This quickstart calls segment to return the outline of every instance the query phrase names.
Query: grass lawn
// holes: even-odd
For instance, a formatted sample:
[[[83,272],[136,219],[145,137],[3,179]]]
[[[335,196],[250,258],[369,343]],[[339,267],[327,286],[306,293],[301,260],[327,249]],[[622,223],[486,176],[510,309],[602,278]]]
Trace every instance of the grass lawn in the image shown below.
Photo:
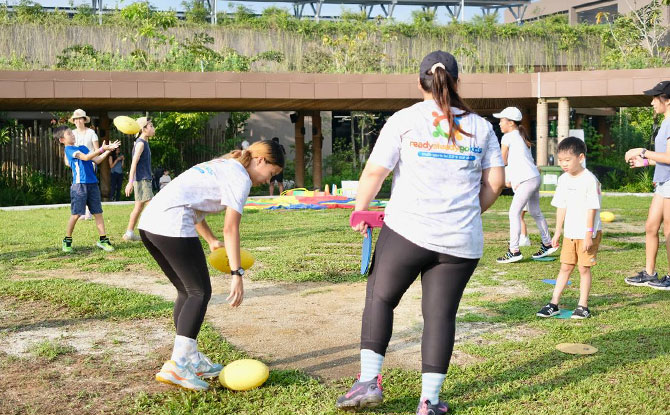
[[[552,287],[540,281],[544,278],[555,278],[560,263],[527,261],[507,265],[494,262],[506,249],[509,197],[502,197],[484,217],[486,249],[471,283],[492,286],[516,284],[525,295],[493,300],[479,293],[465,294],[462,304],[483,311],[465,314],[460,321],[504,324],[509,327],[521,327],[537,335],[513,340],[491,333],[484,342],[456,343],[456,349],[476,357],[476,362],[463,366],[452,365],[441,393],[457,414],[670,414],[668,380],[670,376],[670,292],[626,285],[622,279],[644,267],[644,223],[650,199],[637,197],[604,197],[604,209],[614,212],[618,219],[606,227],[594,275],[590,306],[594,317],[584,321],[535,318],[535,312],[550,299]],[[159,269],[141,244],[131,244],[120,241],[131,206],[106,206],[104,215],[108,233],[117,250],[109,255],[94,247],[97,235],[93,222],[80,222],[74,232],[74,253],[66,256],[59,250],[69,212],[66,208],[10,212],[0,210],[0,297],[18,303],[31,301],[56,307],[70,317],[125,322],[151,318],[168,324],[171,318],[171,303],[160,298],[110,286],[54,277],[80,270],[127,273],[130,279],[134,272]],[[348,229],[348,210],[320,211],[247,211],[242,219],[242,245],[253,252],[259,264],[249,278],[290,282],[317,281],[336,283],[362,281],[359,270],[360,236]],[[299,371],[273,370],[268,381],[261,389],[237,394],[220,388],[202,394],[175,390],[160,393],[140,391],[118,403],[118,413],[167,414],[332,414],[334,399],[350,386],[351,377],[331,383],[320,382]],[[419,372],[384,368],[385,403],[370,413],[413,414],[421,389]],[[199,339],[202,349],[216,360],[228,362],[245,355],[243,350],[236,350],[206,324]],[[72,358],[73,351],[57,343],[39,345],[33,356],[47,364],[53,360]],[[571,356],[557,351],[554,345],[565,342],[589,343],[600,350],[592,356]],[[562,298],[563,307],[575,308],[579,281],[575,270],[573,285]],[[534,223],[526,217],[534,246],[521,250],[528,258],[539,242]],[[553,230],[555,211],[544,197],[540,204]],[[211,228],[221,235],[222,215],[208,218]],[[662,250],[657,267],[661,275],[667,272],[668,263]],[[46,279],[14,278],[47,271],[51,277]],[[0,353],[0,368],[15,361]],[[17,329],[12,327],[0,329],[0,341],[7,330]]]

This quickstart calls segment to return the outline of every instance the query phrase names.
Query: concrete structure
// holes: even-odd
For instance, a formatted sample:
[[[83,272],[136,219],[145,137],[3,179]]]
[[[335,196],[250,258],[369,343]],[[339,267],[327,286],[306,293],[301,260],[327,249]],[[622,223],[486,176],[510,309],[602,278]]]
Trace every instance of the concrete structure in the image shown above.
[[[422,99],[417,84],[417,75],[351,75],[286,73],[282,74],[244,73],[160,73],[33,71],[0,71],[0,110],[70,110],[83,107],[92,112],[147,110],[180,111],[296,111],[294,128],[296,163],[296,185],[302,185],[304,140],[312,132],[315,187],[320,183],[323,137],[321,111],[343,110],[394,111],[408,106]],[[670,68],[653,69],[519,74],[463,74],[460,79],[460,93],[479,114],[487,115],[510,105],[519,107],[531,118],[537,118],[537,164],[547,164],[548,104],[558,103],[559,139],[566,136],[570,107],[585,108],[600,108],[630,106],[648,106],[651,100],[641,92],[662,80],[670,80]],[[101,128],[108,130],[110,120],[101,118]],[[305,129],[305,119],[312,120],[311,128]],[[271,128],[258,135],[265,137],[270,135]]]
[[[570,24],[587,23],[596,24],[597,20],[597,14],[601,12],[608,13],[612,16],[619,14],[627,14],[632,11],[648,5],[653,0],[597,0],[593,1],[589,0],[539,0],[530,4],[521,18],[509,11],[505,12],[504,19],[505,23],[536,20],[540,18],[556,15],[567,15]],[[660,6],[662,11],[661,21],[663,25],[670,25],[670,5],[664,6]]]

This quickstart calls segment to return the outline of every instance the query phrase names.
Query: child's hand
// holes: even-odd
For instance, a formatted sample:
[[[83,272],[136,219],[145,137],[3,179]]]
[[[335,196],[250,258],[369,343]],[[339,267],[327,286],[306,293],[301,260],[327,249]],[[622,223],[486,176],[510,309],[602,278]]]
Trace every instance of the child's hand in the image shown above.
[[[119,147],[121,143],[120,142],[119,140],[116,141],[110,144],[104,144],[104,142],[102,146],[103,150],[108,151],[112,151]]]
[[[231,290],[229,295],[226,299],[232,307],[238,307],[242,302],[244,293],[243,284],[243,280],[241,276],[237,275],[232,275],[231,286]]]
[[[593,245],[592,234],[591,232],[587,232],[586,237],[585,235],[583,246],[583,250],[584,252],[588,252]]]
[[[555,233],[551,241],[552,247],[557,248],[559,247],[560,239],[560,233]]]
[[[125,188],[125,194],[128,198],[133,191],[133,182],[131,181],[129,181]]]
[[[224,243],[219,240],[216,240],[208,244],[209,245],[210,251],[213,252],[217,249],[221,249],[221,248],[225,249]]]

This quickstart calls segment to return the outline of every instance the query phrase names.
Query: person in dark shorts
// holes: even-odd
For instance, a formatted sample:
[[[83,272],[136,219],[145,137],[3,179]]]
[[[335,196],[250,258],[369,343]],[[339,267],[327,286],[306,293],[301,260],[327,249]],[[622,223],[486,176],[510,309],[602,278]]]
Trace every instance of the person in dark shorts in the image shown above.
[[[70,192],[71,198],[71,216],[68,223],[65,237],[62,242],[62,250],[67,253],[72,252],[72,234],[79,217],[85,214],[87,206],[95,219],[99,234],[99,240],[96,245],[105,251],[109,252],[114,250],[106,234],[102,213],[101,196],[96,175],[93,167],[94,163],[99,164],[113,151],[120,145],[120,140],[108,145],[102,145],[98,151],[92,152],[84,145],[76,146],[74,133],[66,126],[62,126],[55,129],[54,138],[65,146],[65,155],[73,173],[73,179]]]
[[[272,177],[270,181],[269,188],[269,195],[273,197],[274,191],[274,186],[276,182],[279,189],[279,194],[283,193],[284,189],[283,179],[283,170],[277,175]],[[285,150],[284,146],[279,143],[279,138],[274,136],[271,140],[279,144],[279,145],[283,154],[285,155]]]

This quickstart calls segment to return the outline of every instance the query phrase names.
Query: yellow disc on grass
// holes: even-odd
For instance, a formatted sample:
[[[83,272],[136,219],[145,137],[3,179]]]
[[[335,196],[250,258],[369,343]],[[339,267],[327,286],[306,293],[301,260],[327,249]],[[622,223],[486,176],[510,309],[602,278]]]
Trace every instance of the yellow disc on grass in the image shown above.
[[[208,261],[212,267],[222,272],[227,273],[231,272],[227,254],[224,248],[217,249],[209,255]],[[250,252],[242,248],[240,248],[241,267],[246,270],[250,268],[254,263],[254,258]]]
[[[219,380],[222,386],[235,391],[244,391],[256,388],[262,385],[269,378],[269,369],[265,364],[257,360],[251,359],[241,359],[226,365],[219,375]]]
[[[615,217],[615,216],[612,212],[606,211],[600,213],[600,218],[602,222],[610,222],[614,221]]]
[[[131,135],[135,135],[140,131],[140,127],[136,120],[130,117],[126,116],[116,116],[113,121],[114,124],[118,130],[125,134]]]
[[[582,355],[587,355],[597,353],[598,349],[590,345],[585,344],[573,343],[561,343],[556,346],[556,349],[564,353]]]

